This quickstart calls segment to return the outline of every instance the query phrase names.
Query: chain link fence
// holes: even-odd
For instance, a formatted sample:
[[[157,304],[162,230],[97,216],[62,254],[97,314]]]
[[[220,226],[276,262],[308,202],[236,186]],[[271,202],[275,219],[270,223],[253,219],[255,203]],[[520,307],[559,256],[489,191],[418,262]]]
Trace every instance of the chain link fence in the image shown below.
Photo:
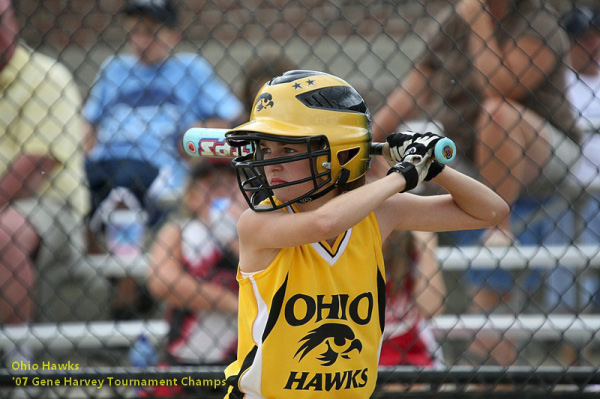
[[[128,24],[124,0],[13,1],[17,24],[10,25],[9,1],[3,0],[0,39],[19,37],[16,51],[9,40],[0,40],[0,302],[1,397],[50,397],[223,396],[223,368],[232,358],[236,342],[235,219],[245,206],[228,163],[187,158],[176,148],[187,126],[228,127],[246,119],[257,89],[267,76],[289,69],[319,70],[342,77],[362,94],[373,116],[376,136],[405,128],[443,132],[458,143],[456,167],[485,181],[504,196],[512,196],[512,225],[506,235],[493,237],[488,233],[397,234],[388,240],[386,252],[387,278],[401,288],[389,291],[386,339],[376,397],[500,397],[510,391],[525,397],[591,397],[600,385],[598,331],[600,327],[600,242],[597,137],[600,126],[600,106],[593,115],[593,95],[600,97],[600,72],[581,85],[573,71],[579,59],[600,65],[600,40],[585,35],[600,28],[600,13],[576,15],[572,26],[560,17],[574,7],[595,6],[594,2],[519,0],[495,3],[519,7],[518,18],[533,17],[529,24],[502,24],[502,16],[488,19],[499,29],[484,37],[452,25],[459,12],[480,2],[440,0],[372,1],[363,0],[175,1],[179,12],[172,42],[158,31]],[[172,176],[153,172],[152,164],[92,163],[94,145],[112,130],[130,132],[131,126],[114,123],[131,118],[139,127],[131,153],[152,145],[152,137],[164,133],[163,146],[185,162],[185,181],[190,187],[163,191],[151,207],[144,201],[149,187]],[[160,47],[171,42],[176,53],[190,53],[204,58],[206,69],[182,72],[182,63],[168,75],[183,79],[164,85],[167,92],[133,90],[130,82],[152,72],[137,61],[141,74],[103,69],[116,54],[131,53],[132,45],[152,47],[135,40],[151,34]],[[130,190],[101,192],[92,177],[101,169],[116,181],[132,173]],[[540,134],[561,167],[552,170],[535,143]],[[203,84],[196,82],[194,73],[212,75],[210,90],[171,98]],[[182,112],[158,129],[138,124],[170,112]],[[492,38],[502,38],[491,59],[480,61]],[[580,139],[575,154],[564,148],[568,135]],[[140,115],[119,115],[121,104],[134,107]],[[411,102],[393,102],[400,86]],[[510,69],[519,71],[507,78],[510,88],[497,81]],[[582,43],[575,62],[568,53],[575,43]],[[415,93],[406,76],[423,83]],[[528,37],[542,41],[550,50],[538,48]],[[553,17],[554,25],[534,20]],[[90,200],[99,217],[89,214]],[[420,194],[436,192],[433,184]]]

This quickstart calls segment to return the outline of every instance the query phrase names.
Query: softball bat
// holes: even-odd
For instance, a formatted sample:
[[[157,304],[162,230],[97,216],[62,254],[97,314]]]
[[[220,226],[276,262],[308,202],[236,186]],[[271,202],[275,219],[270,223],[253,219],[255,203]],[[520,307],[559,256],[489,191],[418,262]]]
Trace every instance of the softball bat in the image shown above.
[[[183,147],[188,155],[197,157],[220,158],[231,158],[252,153],[252,146],[249,144],[239,147],[233,147],[228,144],[224,134],[230,129],[212,128],[203,128],[195,127],[187,130],[183,136]],[[443,138],[436,143],[434,150],[434,156],[437,161],[445,164],[450,162],[455,158],[456,152],[456,147],[453,141],[448,138]],[[384,155],[384,152],[389,151],[389,147],[387,143],[372,143],[370,152],[374,155]]]
[[[232,158],[248,154],[252,152],[252,146],[249,144],[238,147],[233,147],[228,144],[224,134],[230,129],[214,128],[203,128],[195,127],[187,130],[183,136],[183,147],[188,155],[196,157],[221,158]]]

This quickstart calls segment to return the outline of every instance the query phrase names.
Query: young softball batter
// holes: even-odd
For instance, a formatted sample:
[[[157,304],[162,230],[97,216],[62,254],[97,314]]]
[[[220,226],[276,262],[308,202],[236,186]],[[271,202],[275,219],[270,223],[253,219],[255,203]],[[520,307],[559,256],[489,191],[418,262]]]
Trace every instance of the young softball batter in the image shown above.
[[[370,161],[369,150],[372,138],[369,112],[360,94],[341,78],[315,71],[290,71],[264,85],[256,98],[250,121],[229,131],[227,135],[230,145],[253,145],[253,153],[233,159],[240,187],[251,208],[242,214],[238,223],[240,246],[238,359],[226,369],[230,398],[369,398],[375,388],[385,315],[385,276],[381,242],[394,230],[441,231],[490,227],[507,217],[508,207],[502,199],[482,184],[432,159],[432,148],[441,137],[429,133],[390,136],[392,166],[388,175],[368,184],[364,184]],[[432,179],[447,190],[449,195],[423,197],[405,193],[423,181]],[[422,155],[423,161],[417,164],[407,161],[414,155]]]

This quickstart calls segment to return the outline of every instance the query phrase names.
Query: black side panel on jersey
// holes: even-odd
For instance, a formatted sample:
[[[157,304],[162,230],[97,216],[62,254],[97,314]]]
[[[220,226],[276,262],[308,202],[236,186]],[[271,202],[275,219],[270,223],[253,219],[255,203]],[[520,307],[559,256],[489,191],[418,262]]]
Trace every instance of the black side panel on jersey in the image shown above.
[[[244,373],[253,363],[257,353],[258,347],[255,345],[245,358],[243,362],[240,370],[238,374],[230,376],[226,381],[231,388],[227,397],[229,399],[242,399],[245,397],[245,393],[241,392],[239,388],[239,379]]]
[[[264,342],[267,337],[271,331],[274,327],[278,319],[282,309],[285,296],[288,279],[290,275],[286,275],[286,279],[280,288],[278,289],[273,298],[269,315],[263,334],[262,341]]]
[[[379,268],[377,268],[377,291],[379,306],[379,313],[381,333],[383,334],[385,326],[385,320],[386,298],[386,287],[385,280]]]

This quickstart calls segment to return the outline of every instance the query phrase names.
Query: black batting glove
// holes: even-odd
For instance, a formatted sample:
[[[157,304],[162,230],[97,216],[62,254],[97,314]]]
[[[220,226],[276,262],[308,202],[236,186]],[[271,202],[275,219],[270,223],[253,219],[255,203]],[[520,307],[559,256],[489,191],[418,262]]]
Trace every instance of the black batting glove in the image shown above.
[[[430,165],[426,176],[424,180],[426,181],[430,181],[431,180],[441,173],[445,167],[445,165],[437,161],[438,160],[433,160]]]
[[[399,162],[403,161],[407,155],[417,155],[423,158],[431,156],[437,142],[444,137],[429,132],[425,133],[418,133],[408,131],[410,132],[400,132],[389,135],[386,139],[390,149],[389,159],[386,155],[385,157],[389,165],[392,166]]]
[[[396,173],[400,173],[404,176],[406,183],[405,188],[401,192],[409,191],[415,188],[419,184],[425,180],[429,172],[430,167],[432,163],[432,158],[422,158],[408,155],[403,162],[400,162],[391,167],[387,174]]]

